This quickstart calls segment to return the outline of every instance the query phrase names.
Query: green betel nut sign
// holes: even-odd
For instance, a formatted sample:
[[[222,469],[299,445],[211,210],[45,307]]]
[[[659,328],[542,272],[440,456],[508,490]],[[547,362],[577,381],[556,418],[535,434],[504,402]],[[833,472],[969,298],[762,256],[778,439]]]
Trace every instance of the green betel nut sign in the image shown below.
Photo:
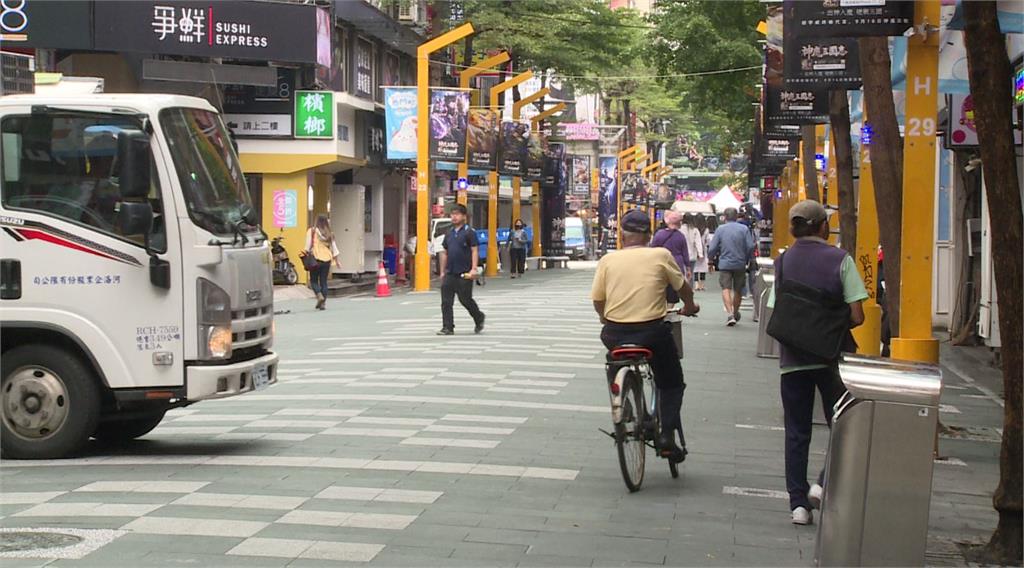
[[[294,137],[299,138],[334,138],[334,114],[333,91],[296,91],[295,95],[294,124]]]

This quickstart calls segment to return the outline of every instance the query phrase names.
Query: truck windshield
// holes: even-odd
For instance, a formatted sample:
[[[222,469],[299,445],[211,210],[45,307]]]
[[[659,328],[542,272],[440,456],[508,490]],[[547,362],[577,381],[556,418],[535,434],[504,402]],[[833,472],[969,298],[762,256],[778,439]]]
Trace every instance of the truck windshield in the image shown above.
[[[180,181],[191,219],[199,226],[215,234],[232,234],[243,215],[243,206],[251,206],[251,200],[238,159],[228,132],[218,114],[206,110],[191,108],[171,108],[160,111],[160,122],[166,136],[176,172]]]

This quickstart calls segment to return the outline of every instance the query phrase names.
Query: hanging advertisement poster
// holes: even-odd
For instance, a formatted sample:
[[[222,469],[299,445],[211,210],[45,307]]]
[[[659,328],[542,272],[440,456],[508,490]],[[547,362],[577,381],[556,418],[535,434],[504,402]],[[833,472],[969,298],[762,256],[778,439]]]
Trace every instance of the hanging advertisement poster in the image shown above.
[[[786,87],[784,80],[783,13],[782,5],[769,5],[767,9],[767,28],[765,54],[765,77],[764,102],[765,121],[768,126],[780,124],[794,125],[828,123],[828,89],[817,86]]]
[[[656,185],[651,195],[652,202],[657,207],[665,209],[670,208],[676,200],[676,192],[667,184],[661,183]]]
[[[497,162],[499,131],[499,117],[498,113],[489,109],[476,108],[469,110],[468,119],[467,148],[467,160],[469,167],[490,170],[495,170]]]
[[[465,90],[432,89],[430,95],[431,102],[429,111],[430,131],[429,157],[434,160],[450,162],[461,162],[465,160],[468,122],[468,113],[470,102],[470,92]]]
[[[298,214],[298,194],[296,190],[277,190],[273,192],[273,226],[276,228],[292,228],[297,226]]]
[[[547,140],[538,132],[531,132],[529,136],[527,145],[526,172],[524,179],[528,181],[542,181],[544,177],[545,145]]]
[[[858,41],[854,38],[800,38],[793,34],[787,33],[784,40],[784,81],[787,87],[798,87],[806,85],[825,86],[837,90],[858,90],[862,83],[860,68]],[[792,18],[784,17],[784,29],[791,30],[794,25]]]
[[[588,196],[591,190],[590,184],[591,178],[590,155],[572,155],[572,162],[573,181],[572,190],[572,194],[580,196]]]
[[[560,185],[566,183],[567,178],[565,158],[565,143],[550,143],[546,146],[543,172],[544,178],[544,183],[551,185]]]
[[[530,129],[529,123],[522,121],[508,121],[502,123],[499,157],[498,162],[498,171],[501,175],[522,176],[526,174],[525,162],[527,157],[527,147]]]
[[[647,189],[644,180],[639,172],[624,172],[622,175],[622,202],[631,206],[647,203]]]
[[[387,87],[384,92],[385,108],[387,160],[392,161],[415,160],[417,152],[417,92],[415,87]]]
[[[901,36],[909,28],[913,26],[914,2],[907,0],[785,0],[784,5],[787,11],[791,10],[796,26],[789,32],[801,37],[852,37],[875,36]]]
[[[617,158],[613,156],[600,156],[599,161],[599,191],[598,214],[601,227],[608,229],[615,228],[617,221]]]

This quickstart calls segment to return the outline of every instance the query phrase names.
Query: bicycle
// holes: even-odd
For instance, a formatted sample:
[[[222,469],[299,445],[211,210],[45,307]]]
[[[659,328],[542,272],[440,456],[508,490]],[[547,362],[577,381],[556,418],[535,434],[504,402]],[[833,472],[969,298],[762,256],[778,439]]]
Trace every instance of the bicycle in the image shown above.
[[[630,492],[638,492],[644,479],[646,446],[658,451],[656,441],[660,439],[662,419],[660,407],[650,361],[653,354],[651,350],[639,345],[625,344],[613,348],[609,353],[606,368],[614,429],[614,433],[601,430],[615,440],[621,472],[625,483]],[[669,468],[672,478],[679,478],[678,463],[669,459]],[[679,433],[681,447],[685,449],[685,438],[680,428]]]

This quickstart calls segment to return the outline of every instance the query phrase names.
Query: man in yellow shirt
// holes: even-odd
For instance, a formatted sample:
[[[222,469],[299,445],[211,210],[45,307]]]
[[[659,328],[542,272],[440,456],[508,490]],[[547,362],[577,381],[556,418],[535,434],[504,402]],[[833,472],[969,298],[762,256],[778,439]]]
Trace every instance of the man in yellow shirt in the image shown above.
[[[624,343],[646,346],[653,354],[651,362],[661,406],[663,429],[657,444],[661,455],[676,462],[683,461],[687,452],[676,444],[675,431],[681,431],[680,412],[685,385],[678,352],[668,323],[663,320],[667,314],[666,287],[676,290],[684,305],[682,315],[696,315],[700,308],[693,300],[693,291],[669,251],[660,247],[647,247],[650,240],[650,221],[648,215],[638,210],[630,210],[622,218],[623,249],[603,256],[598,265],[592,288],[592,300],[604,326],[601,335],[602,342],[609,350]]]

